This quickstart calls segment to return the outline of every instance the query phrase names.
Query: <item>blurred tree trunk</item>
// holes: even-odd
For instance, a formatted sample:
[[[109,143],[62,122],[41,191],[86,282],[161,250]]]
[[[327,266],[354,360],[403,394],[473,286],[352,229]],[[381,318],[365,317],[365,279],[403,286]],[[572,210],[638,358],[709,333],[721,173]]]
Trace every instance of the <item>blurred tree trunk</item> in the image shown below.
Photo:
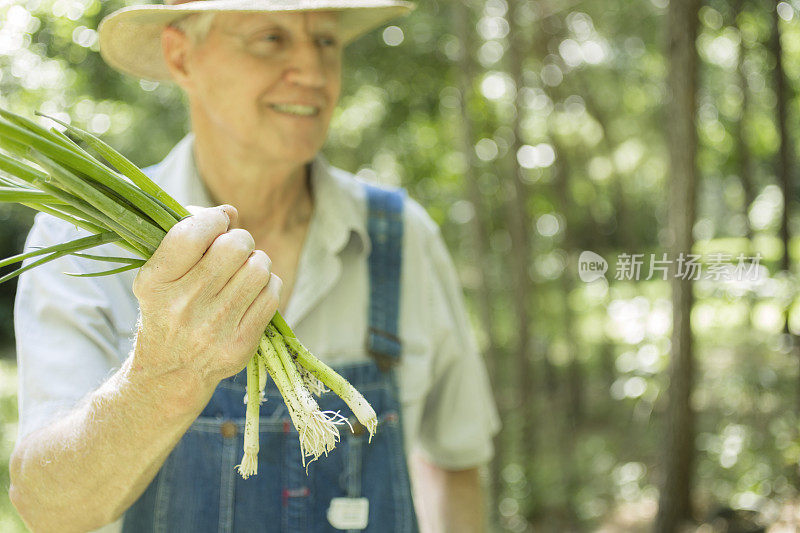
[[[787,86],[785,74],[783,67],[783,54],[781,41],[780,18],[776,8],[778,1],[770,4],[773,26],[770,42],[770,48],[775,61],[775,66],[773,71],[776,100],[776,115],[779,137],[778,141],[779,147],[776,162],[776,172],[784,199],[784,207],[781,221],[780,234],[783,247],[783,252],[781,262],[781,270],[788,272],[791,266],[790,249],[789,219],[792,197],[789,136],[787,125],[788,106],[787,101]]]
[[[520,10],[531,4],[532,8],[536,14],[535,25],[526,31],[533,36],[531,44],[518,37],[516,41],[515,53],[517,58],[528,57],[543,58],[547,56],[547,39],[554,37],[543,29],[548,18],[569,7],[566,2],[562,2],[557,9],[542,1],[534,2],[521,1],[516,3]],[[543,340],[536,357],[535,366],[539,371],[539,381],[541,388],[546,394],[546,400],[552,405],[557,405],[559,401],[559,392],[562,387],[562,377],[551,361],[550,348],[547,344],[547,340]],[[512,155],[514,163],[518,163],[516,157],[517,151],[522,147],[521,128],[515,131],[515,136],[518,140],[514,146]],[[524,105],[519,98],[522,85],[517,85],[517,98],[516,107],[518,114]],[[556,96],[546,87],[541,87],[552,103]],[[518,22],[518,17],[515,17],[510,30],[522,31]],[[518,173],[520,177],[524,171],[518,166]],[[528,225],[533,228],[533,221],[529,219]],[[521,63],[518,75],[522,76]]]
[[[466,169],[464,173],[465,194],[473,206],[474,212],[471,228],[472,244],[479,274],[477,295],[481,320],[487,337],[487,344],[484,355],[492,384],[496,403],[502,420],[506,419],[506,407],[499,392],[506,380],[501,378],[501,352],[495,331],[492,294],[488,274],[490,266],[489,239],[488,230],[490,226],[479,185],[476,169],[480,167],[474,149],[474,124],[468,107],[473,95],[473,85],[475,77],[475,67],[473,59],[474,45],[472,37],[474,29],[469,5],[466,0],[460,0],[453,3],[455,28],[455,33],[461,43],[462,50],[459,65],[460,112],[459,139],[463,156],[466,162]],[[494,524],[498,522],[497,506],[501,492],[501,473],[506,452],[502,432],[496,436],[494,441],[495,453],[490,466],[489,509],[489,520]]]
[[[578,335],[574,328],[575,317],[570,306],[569,298],[574,288],[575,274],[569,270],[569,266],[577,264],[580,251],[576,249],[576,245],[571,224],[574,220],[570,215],[574,208],[572,204],[569,190],[570,186],[570,169],[566,159],[565,150],[555,142],[556,146],[556,154],[560,159],[554,171],[556,175],[555,184],[557,203],[563,222],[563,244],[567,257],[567,266],[561,276],[561,289],[563,301],[563,335],[570,352],[570,356],[568,368],[568,393],[567,397],[568,417],[574,430],[582,421],[584,410],[584,380],[580,361],[577,356],[579,350],[578,343]]]
[[[512,245],[510,253],[513,286],[511,291],[516,319],[516,328],[518,336],[517,357],[517,384],[520,403],[521,441],[520,450],[525,450],[526,479],[531,480],[530,469],[533,461],[529,460],[535,449],[535,430],[537,416],[534,392],[536,388],[533,371],[534,347],[531,324],[532,282],[529,271],[531,255],[530,217],[528,211],[529,189],[523,178],[524,169],[519,165],[516,155],[522,144],[521,112],[524,108],[521,90],[524,86],[522,59],[523,55],[525,30],[519,27],[515,11],[528,0],[515,0],[508,3],[509,43],[507,54],[509,73],[516,89],[515,98],[515,114],[512,125],[513,137],[510,141],[507,159],[512,172],[506,183],[507,221]]]
[[[577,459],[575,455],[575,444],[580,434],[584,413],[584,395],[585,383],[583,370],[579,356],[579,334],[575,330],[575,317],[570,304],[570,296],[574,289],[577,270],[573,272],[570,267],[577,264],[580,252],[576,247],[572,214],[575,210],[570,193],[570,167],[564,147],[555,142],[557,163],[554,168],[557,205],[563,220],[563,244],[567,259],[567,266],[561,274],[561,293],[563,305],[563,336],[569,351],[566,407],[566,415],[562,423],[561,437],[563,445],[561,446],[562,468],[565,475],[565,511],[570,530],[577,529],[579,522],[575,500],[580,488],[580,479]]]
[[[783,197],[783,208],[780,229],[780,236],[782,244],[782,254],[780,266],[781,271],[788,273],[791,271],[791,237],[789,223],[792,210],[794,194],[792,183],[791,152],[791,141],[787,126],[788,116],[789,89],[783,65],[783,53],[781,41],[781,20],[778,14],[777,1],[770,4],[773,26],[770,41],[770,48],[775,61],[775,66],[773,71],[776,100],[776,117],[778,129],[778,151],[775,163],[775,169]],[[795,353],[800,363],[800,345],[797,336],[791,334],[789,323],[791,305],[795,302],[788,302],[785,312],[784,333],[790,335]],[[800,409],[800,387],[798,387],[796,404]]]
[[[635,246],[635,239],[631,230],[634,225],[632,222],[631,211],[628,206],[628,198],[624,186],[622,173],[615,170],[611,176],[612,199],[616,224],[613,232],[616,236],[617,248],[623,250],[632,250]],[[599,124],[603,133],[601,140],[602,154],[612,159],[616,144],[609,136],[611,131],[609,126],[610,122],[608,115],[598,103],[591,87],[581,83],[579,87],[579,93],[585,102],[587,111]]]
[[[737,67],[738,84],[742,94],[741,114],[736,124],[736,140],[739,159],[739,175],[744,194],[744,213],[746,224],[748,247],[747,254],[751,254],[752,246],[753,232],[749,217],[749,210],[755,198],[752,170],[752,158],[746,135],[746,126],[749,107],[749,89],[747,75],[745,71],[746,47],[741,36],[742,32],[739,15],[744,12],[745,0],[738,0],[734,15],[736,27],[739,31],[740,35],[739,55]]]
[[[667,109],[667,130],[670,167],[669,208],[669,224],[672,260],[691,252],[693,241],[692,231],[695,218],[695,194],[697,178],[696,159],[696,126],[697,54],[695,42],[697,37],[699,0],[671,0],[668,9],[668,58],[669,64],[668,83],[670,98]],[[677,275],[672,277],[673,329],[671,339],[670,376],[664,445],[663,477],[655,526],[656,533],[672,533],[678,530],[682,523],[692,518],[691,491],[694,456],[694,416],[690,399],[694,381],[693,342],[690,320],[693,300],[691,280]]]

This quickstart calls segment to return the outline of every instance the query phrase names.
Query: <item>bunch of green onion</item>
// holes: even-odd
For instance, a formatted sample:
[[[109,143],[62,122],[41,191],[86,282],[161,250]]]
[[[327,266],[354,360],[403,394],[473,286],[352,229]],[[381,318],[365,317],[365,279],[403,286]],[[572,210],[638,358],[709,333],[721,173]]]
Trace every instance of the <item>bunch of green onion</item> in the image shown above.
[[[0,109],[0,197],[0,202],[15,202],[59,218],[87,231],[90,235],[64,243],[23,253],[0,261],[1,267],[32,258],[38,258],[0,278],[0,284],[27,270],[69,254],[87,259],[114,263],[122,266],[96,273],[74,275],[88,277],[114,274],[141,267],[152,255],[170,227],[191,214],[131,162],[95,136],[60,121],[52,119],[107,162],[103,163],[56,127],[48,129],[28,119]],[[306,464],[331,451],[339,440],[338,425],[348,424],[348,419],[337,412],[321,411],[312,394],[320,395],[328,388],[342,398],[362,425],[373,435],[377,426],[376,414],[364,397],[346,380],[308,351],[300,342],[280,314],[276,313],[261,338],[256,352],[247,365],[246,414],[244,438],[244,455],[238,470],[244,479],[257,473],[259,405],[263,401],[267,375],[271,377],[283,398],[299,435],[302,464]],[[83,252],[105,243],[113,243],[141,258],[101,256]]]

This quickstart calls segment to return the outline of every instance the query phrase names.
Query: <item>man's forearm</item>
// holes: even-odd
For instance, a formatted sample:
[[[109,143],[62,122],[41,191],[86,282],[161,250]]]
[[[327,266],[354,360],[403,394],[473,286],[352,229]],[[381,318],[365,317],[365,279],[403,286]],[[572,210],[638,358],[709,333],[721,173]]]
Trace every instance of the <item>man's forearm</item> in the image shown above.
[[[35,531],[83,531],[97,528],[117,518],[139,497],[156,474],[166,458],[210,398],[213,388],[199,387],[179,375],[150,373],[134,365],[131,356],[118,372],[67,415],[28,435],[12,453],[10,497],[26,523]]]
[[[410,462],[411,467],[416,511],[417,511],[421,531],[428,533],[480,533],[485,532],[484,495],[479,476],[479,468],[473,468],[462,470],[447,470],[430,463],[417,453],[413,453]]]
[[[445,471],[444,475],[445,481],[443,504],[444,522],[446,526],[445,531],[450,532],[469,533],[481,533],[485,531],[484,496],[479,477],[479,472],[476,467],[468,470],[450,471]]]

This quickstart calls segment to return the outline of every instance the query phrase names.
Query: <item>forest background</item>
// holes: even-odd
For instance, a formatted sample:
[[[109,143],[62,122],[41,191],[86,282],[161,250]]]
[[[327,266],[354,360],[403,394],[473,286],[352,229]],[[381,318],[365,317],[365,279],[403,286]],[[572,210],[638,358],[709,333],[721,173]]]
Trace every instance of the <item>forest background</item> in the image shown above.
[[[324,152],[332,163],[369,180],[406,187],[440,225],[455,259],[503,419],[495,460],[486,473],[491,524],[496,531],[739,531],[796,531],[800,525],[800,440],[797,433],[800,404],[800,307],[797,303],[797,261],[800,257],[796,153],[800,147],[800,1],[728,0],[422,0],[413,15],[365,37],[347,48],[343,96]],[[24,115],[45,112],[97,133],[142,167],[157,162],[188,130],[183,96],[174,86],[132,79],[107,68],[97,52],[96,27],[103,16],[126,4],[117,0],[0,0],[0,106]],[[12,314],[15,283],[0,286],[0,486],[8,487],[7,461],[16,435],[16,384]],[[20,252],[33,215],[27,209],[0,205],[0,257]],[[0,531],[25,531],[7,498],[0,499]]]

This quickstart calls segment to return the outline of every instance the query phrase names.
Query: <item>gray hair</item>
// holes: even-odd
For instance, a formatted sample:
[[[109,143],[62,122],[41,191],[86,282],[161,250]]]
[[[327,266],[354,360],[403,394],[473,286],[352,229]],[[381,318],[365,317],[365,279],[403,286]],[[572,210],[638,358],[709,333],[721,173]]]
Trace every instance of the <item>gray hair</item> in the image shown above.
[[[168,25],[176,28],[185,34],[193,44],[198,44],[204,41],[208,34],[212,25],[216,13],[212,12],[196,13],[177,19]]]

